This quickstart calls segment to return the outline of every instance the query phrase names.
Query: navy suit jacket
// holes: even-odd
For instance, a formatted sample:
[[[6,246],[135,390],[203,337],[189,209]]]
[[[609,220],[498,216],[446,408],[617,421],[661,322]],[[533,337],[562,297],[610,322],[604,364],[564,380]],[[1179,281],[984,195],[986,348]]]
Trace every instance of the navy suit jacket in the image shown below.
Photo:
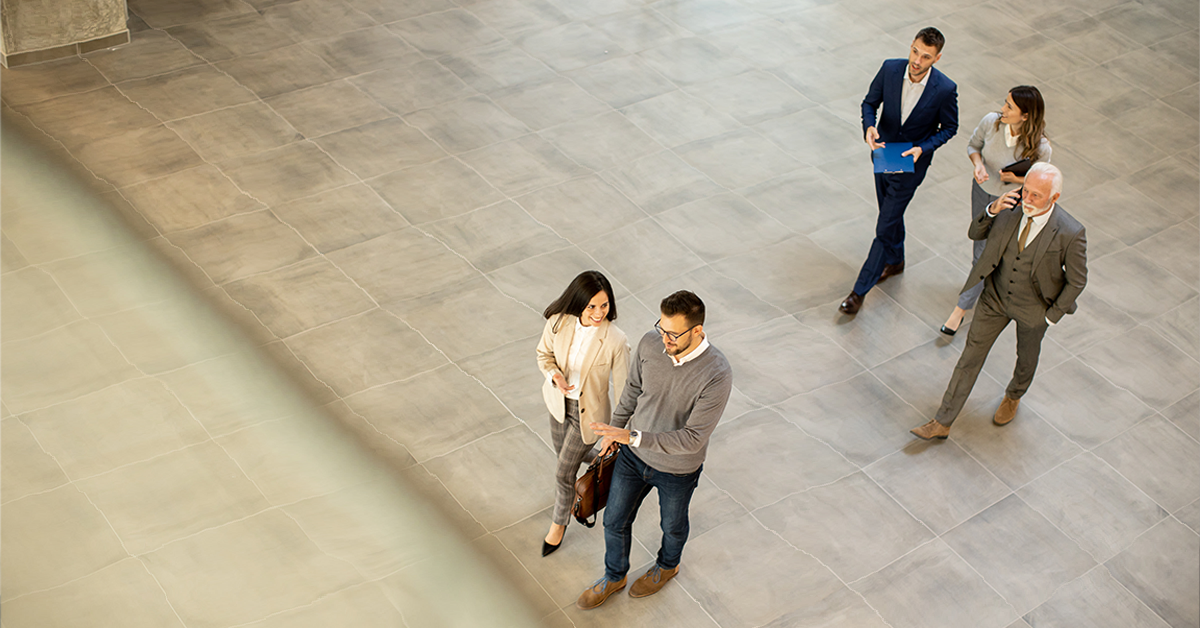
[[[868,92],[862,103],[863,134],[870,126],[875,126],[882,142],[909,142],[922,149],[922,155],[915,165],[917,169],[927,168],[931,162],[934,151],[953,137],[958,129],[957,85],[935,68],[931,68],[928,81],[919,100],[903,125],[900,121],[902,86],[908,64],[907,59],[891,59],[884,62],[871,84]],[[883,104],[883,116],[877,121],[877,111]]]

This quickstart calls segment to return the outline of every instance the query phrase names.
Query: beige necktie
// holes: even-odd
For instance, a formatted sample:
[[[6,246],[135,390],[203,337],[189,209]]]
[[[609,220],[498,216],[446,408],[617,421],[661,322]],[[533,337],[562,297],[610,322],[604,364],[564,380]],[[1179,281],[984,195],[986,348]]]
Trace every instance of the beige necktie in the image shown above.
[[[1026,223],[1020,235],[1018,245],[1018,253],[1022,253],[1026,245],[1031,226],[1033,222],[1031,218],[1026,218]]]

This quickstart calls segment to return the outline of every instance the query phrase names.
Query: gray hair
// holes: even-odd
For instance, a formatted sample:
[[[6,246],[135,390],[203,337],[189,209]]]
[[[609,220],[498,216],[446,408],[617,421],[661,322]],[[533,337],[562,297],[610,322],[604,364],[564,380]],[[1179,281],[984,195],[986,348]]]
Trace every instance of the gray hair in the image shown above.
[[[1050,177],[1051,181],[1051,195],[1061,194],[1063,178],[1062,171],[1050,163],[1044,162],[1037,162],[1027,172],[1026,177],[1036,174],[1044,174]]]

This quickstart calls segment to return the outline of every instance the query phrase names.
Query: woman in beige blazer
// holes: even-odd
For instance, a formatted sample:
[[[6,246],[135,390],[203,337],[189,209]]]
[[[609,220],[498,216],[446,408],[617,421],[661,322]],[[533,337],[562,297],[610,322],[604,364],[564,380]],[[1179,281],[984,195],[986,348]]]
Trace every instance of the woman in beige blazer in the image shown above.
[[[625,334],[611,322],[618,316],[611,283],[599,271],[585,271],[576,277],[559,297],[544,312],[547,322],[537,348],[538,367],[546,376],[543,397],[551,416],[552,441],[558,458],[556,477],[556,496],[552,523],[543,543],[542,556],[548,555],[559,548],[569,520],[574,496],[574,485],[580,465],[598,438],[586,425],[591,422],[608,423],[611,415],[610,378],[613,399],[619,400],[628,374],[629,345]]]

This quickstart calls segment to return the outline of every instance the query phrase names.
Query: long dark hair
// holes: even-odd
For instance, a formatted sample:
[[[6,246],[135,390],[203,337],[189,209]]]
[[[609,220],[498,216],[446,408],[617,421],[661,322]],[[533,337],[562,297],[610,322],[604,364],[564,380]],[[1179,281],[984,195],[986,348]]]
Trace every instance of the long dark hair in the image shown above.
[[[590,301],[596,294],[602,291],[606,293],[609,301],[607,320],[612,321],[617,318],[617,309],[615,297],[612,287],[608,279],[600,271],[590,270],[581,273],[575,277],[561,295],[546,308],[543,315],[546,319],[556,315],[567,314],[580,317]]]
[[[1022,123],[1018,141],[1022,148],[1021,158],[1027,158],[1032,162],[1038,161],[1040,143],[1045,134],[1045,107],[1043,98],[1039,90],[1033,86],[1023,85],[1012,88],[1009,93],[1020,112],[1029,117]],[[998,117],[995,128],[998,132],[1001,123]]]

